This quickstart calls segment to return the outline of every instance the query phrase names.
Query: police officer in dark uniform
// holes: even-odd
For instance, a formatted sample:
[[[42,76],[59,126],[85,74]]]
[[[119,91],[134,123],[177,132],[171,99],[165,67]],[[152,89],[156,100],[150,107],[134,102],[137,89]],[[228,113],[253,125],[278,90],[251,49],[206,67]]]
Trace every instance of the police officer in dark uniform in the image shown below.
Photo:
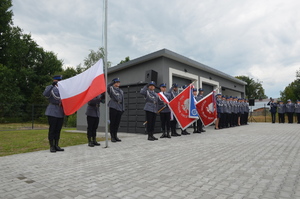
[[[268,105],[270,106],[270,110],[272,119],[272,123],[275,123],[276,119],[277,107],[277,103],[274,102],[274,99],[270,98],[270,100],[267,105]]]
[[[202,127],[202,124],[200,118],[194,122],[193,125],[194,130],[193,133],[201,133],[200,128],[200,124]],[[193,90],[193,94],[195,101],[195,103],[199,101],[201,97],[197,95],[197,89],[195,88],[191,89]]]
[[[215,122],[215,129],[218,130],[219,130],[220,122],[222,108],[221,110],[222,103],[222,99],[221,97],[222,97],[220,93],[219,92],[216,96],[216,102],[217,114],[217,118]]]
[[[293,118],[294,110],[295,106],[294,103],[292,103],[290,99],[287,101],[286,107],[286,111],[288,118],[288,123],[293,123]]]
[[[171,135],[172,137],[181,136],[181,134],[178,134],[176,130],[177,121],[175,117],[174,115],[172,119],[174,119],[170,121],[171,129]],[[171,100],[173,99],[179,94],[178,89],[178,84],[174,83],[170,89],[169,88],[168,94],[169,92],[171,96]]]
[[[112,82],[107,85],[107,91],[111,99],[110,100],[108,104],[109,109],[110,125],[111,142],[121,142],[117,135],[122,115],[125,110],[124,99],[124,95],[123,91],[119,88],[120,84],[120,78],[116,78],[112,80]]]
[[[170,133],[170,124],[171,112],[167,104],[159,97],[158,104],[158,109],[161,110],[160,112],[161,126],[163,133],[161,137],[159,138],[171,138]],[[160,83],[160,89],[162,93],[167,99],[169,101],[171,101],[171,94],[166,92],[166,83],[162,83],[161,85]]]
[[[96,134],[99,123],[100,113],[99,106],[100,108],[100,102],[103,103],[105,103],[104,99],[105,99],[105,93],[101,94],[89,101],[88,104],[86,111],[87,118],[87,122],[88,126],[87,127],[87,131],[88,145],[89,147],[100,146],[100,142],[99,144],[96,140]]]
[[[286,107],[284,103],[282,102],[284,101],[279,101],[279,104],[277,105],[278,109],[278,113],[279,123],[285,123],[285,111]]]
[[[295,105],[295,112],[297,116],[297,123],[300,124],[300,100],[297,100],[297,103]]]
[[[141,89],[140,94],[142,94],[145,98],[146,103],[144,107],[144,109],[146,113],[147,126],[148,140],[151,141],[158,140],[153,134],[156,120],[156,116],[158,111],[158,102],[159,98],[157,93],[153,90],[155,90],[155,83],[156,82],[152,81],[146,85]]]
[[[48,138],[50,146],[50,152],[55,153],[53,152],[60,151],[64,151],[64,149],[63,149],[58,146],[60,137],[60,133],[63,125],[64,115],[64,113],[59,92],[57,82],[63,79],[61,75],[57,75],[53,77],[53,81],[52,85],[47,86],[44,91],[43,94],[47,99],[48,97],[49,104],[46,109],[45,114],[48,118],[49,127]]]

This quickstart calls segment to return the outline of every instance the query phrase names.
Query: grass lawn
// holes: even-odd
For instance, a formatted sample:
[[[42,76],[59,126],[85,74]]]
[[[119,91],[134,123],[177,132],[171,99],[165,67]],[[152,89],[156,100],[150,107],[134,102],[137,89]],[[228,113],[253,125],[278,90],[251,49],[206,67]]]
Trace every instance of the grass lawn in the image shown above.
[[[49,150],[48,133],[48,129],[43,130],[28,130],[6,131],[0,131],[0,156],[5,156],[15,154],[30,152],[44,150]],[[62,147],[77,145],[87,143],[87,138],[85,133],[75,133],[65,132],[65,130],[74,130],[69,128],[70,129],[62,129],[61,134],[59,146]],[[97,138],[98,141],[102,141],[106,138]]]

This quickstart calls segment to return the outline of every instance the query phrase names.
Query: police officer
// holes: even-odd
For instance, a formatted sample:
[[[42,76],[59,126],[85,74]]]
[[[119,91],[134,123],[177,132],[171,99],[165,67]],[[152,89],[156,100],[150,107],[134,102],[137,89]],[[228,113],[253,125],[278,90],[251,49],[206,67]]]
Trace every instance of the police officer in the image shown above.
[[[247,125],[248,125],[248,121],[249,111],[249,104],[247,99],[245,99],[244,102],[244,124]]]
[[[203,124],[200,118],[197,120],[197,130],[198,134],[200,131],[200,133],[202,132],[206,132],[203,128]],[[197,102],[201,100],[204,96],[204,89],[200,88],[198,90],[198,94],[196,98],[195,96],[195,98]]]
[[[283,105],[283,101],[279,101],[279,102],[278,106],[277,104],[278,112],[279,123],[285,123],[285,111],[286,107],[284,103]]]
[[[219,92],[216,96],[216,100],[217,116],[217,120],[215,122],[215,129],[218,130],[219,130],[220,121],[221,115],[222,98],[220,97],[222,97],[220,93]]]
[[[167,104],[159,97],[158,105],[158,109],[161,110],[160,113],[161,126],[163,133],[161,137],[159,138],[171,138],[170,133],[170,124],[171,112]],[[161,85],[160,83],[160,90],[162,94],[166,97],[168,101],[171,101],[171,94],[166,92],[166,83],[162,83]]]
[[[270,99],[270,100],[267,105],[271,106],[270,107],[270,111],[272,119],[272,123],[275,123],[276,119],[277,107],[277,103],[273,101],[275,100],[271,98]]]
[[[300,100],[297,100],[297,103],[295,105],[295,112],[297,116],[297,123],[300,124]]]
[[[45,114],[48,118],[49,127],[48,138],[50,146],[50,152],[55,153],[53,152],[60,151],[64,151],[64,149],[63,149],[58,146],[60,137],[60,133],[63,125],[64,116],[64,112],[61,104],[61,100],[58,88],[57,82],[63,79],[61,75],[57,75],[53,77],[53,81],[52,85],[47,86],[42,94],[48,99],[49,103],[49,104],[46,109]]]
[[[181,136],[181,134],[178,134],[176,130],[177,121],[175,117],[176,116],[173,116],[171,122],[170,120],[171,131],[171,135],[172,137]],[[173,99],[179,94],[178,89],[178,84],[174,83],[173,84],[172,86],[168,91],[169,94],[170,92],[171,100]]]
[[[153,134],[156,120],[156,116],[158,111],[158,102],[159,98],[157,94],[154,90],[155,90],[155,83],[156,82],[152,81],[146,85],[141,89],[140,94],[142,94],[145,98],[146,103],[144,107],[144,109],[146,113],[147,126],[148,140],[151,141],[158,140]]]
[[[286,111],[288,118],[288,123],[293,123],[293,118],[294,110],[295,106],[294,103],[292,103],[290,99],[287,101],[286,107]]]
[[[238,113],[239,105],[238,107],[237,97],[233,97],[232,106],[232,118],[233,116],[232,121],[233,119],[232,123],[233,127],[237,126],[238,124]]]
[[[120,79],[118,78],[114,78],[111,83],[110,82],[107,86],[107,91],[111,99],[108,103],[109,111],[110,122],[110,126],[111,142],[121,142],[117,135],[122,115],[125,110],[124,99],[124,95],[123,91],[119,88],[120,86]]]
[[[87,118],[87,122],[88,126],[87,127],[87,131],[88,145],[89,147],[100,146],[100,142],[99,144],[96,140],[96,133],[99,123],[100,113],[99,109],[100,105],[100,101],[102,103],[106,102],[104,101],[105,97],[105,93],[101,94],[89,101],[88,104],[86,111]]]
[[[201,133],[200,128],[200,126],[198,126],[203,124],[199,123],[200,119],[200,118],[194,122],[193,125],[194,130],[193,133]],[[198,96],[197,91],[197,89],[195,88],[192,89],[193,93],[193,94],[195,101],[196,102],[200,100],[200,96]]]

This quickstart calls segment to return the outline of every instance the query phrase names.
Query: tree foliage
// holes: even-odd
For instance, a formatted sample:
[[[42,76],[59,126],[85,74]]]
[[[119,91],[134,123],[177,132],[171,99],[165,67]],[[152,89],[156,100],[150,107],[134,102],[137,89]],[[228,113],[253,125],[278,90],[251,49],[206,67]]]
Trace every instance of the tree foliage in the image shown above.
[[[126,57],[125,58],[125,59],[120,61],[119,65],[120,64],[122,64],[127,62],[130,61],[130,57],[128,56]]]
[[[259,99],[263,99],[267,98],[267,97],[264,92],[264,89],[261,82],[259,80],[255,81],[254,79],[247,76],[236,76],[236,78],[246,82],[248,84],[245,87],[246,96],[249,100],[250,98]]]
[[[103,60],[105,55],[105,51],[104,47],[101,47],[97,50],[99,51],[90,50],[90,52],[87,58],[84,59],[84,65],[86,68],[87,69],[94,65],[98,60],[102,58]],[[111,61],[110,63],[108,60],[107,65],[108,68],[111,67]]]
[[[296,70],[296,79],[287,86],[285,88],[283,91],[280,91],[281,99],[281,100],[286,101],[289,99],[290,99],[295,102],[296,100],[300,100],[300,68],[297,72]]]

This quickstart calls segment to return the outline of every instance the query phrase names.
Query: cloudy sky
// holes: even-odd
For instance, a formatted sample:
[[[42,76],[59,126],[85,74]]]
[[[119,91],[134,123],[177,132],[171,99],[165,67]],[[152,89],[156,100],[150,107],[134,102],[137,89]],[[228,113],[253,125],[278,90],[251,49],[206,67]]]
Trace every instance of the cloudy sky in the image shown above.
[[[108,59],[114,66],[127,56],[134,59],[152,52],[165,48],[231,75],[245,75],[260,81],[265,89],[265,94],[269,97],[279,97],[282,90],[295,79],[296,71],[300,69],[300,0],[294,0],[108,0]],[[100,46],[104,46],[103,35],[103,0],[13,0],[14,26],[15,25],[21,27],[25,33],[30,33],[35,41],[46,50],[55,52],[59,59],[64,60],[65,66],[76,66],[81,63],[91,50],[97,50]]]

